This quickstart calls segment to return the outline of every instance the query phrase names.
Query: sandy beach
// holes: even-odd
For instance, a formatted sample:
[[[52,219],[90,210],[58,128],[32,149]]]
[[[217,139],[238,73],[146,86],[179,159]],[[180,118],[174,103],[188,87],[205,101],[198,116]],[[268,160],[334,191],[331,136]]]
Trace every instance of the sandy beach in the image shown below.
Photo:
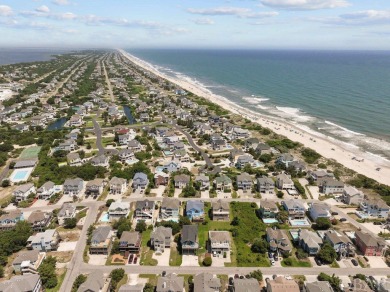
[[[311,132],[306,131],[281,119],[277,119],[262,115],[239,106],[233,103],[221,96],[216,95],[205,89],[198,86],[192,82],[171,77],[164,75],[147,62],[135,57],[120,49],[120,51],[124,56],[137,65],[149,71],[162,78],[166,79],[182,88],[221,106],[223,108],[258,123],[262,126],[270,129],[274,132],[313,149],[326,158],[333,159],[347,167],[361,174],[374,179],[382,184],[390,185],[390,162],[384,159],[372,156],[352,146],[350,148],[339,141],[331,141],[331,140]],[[380,168],[379,172],[376,168]]]

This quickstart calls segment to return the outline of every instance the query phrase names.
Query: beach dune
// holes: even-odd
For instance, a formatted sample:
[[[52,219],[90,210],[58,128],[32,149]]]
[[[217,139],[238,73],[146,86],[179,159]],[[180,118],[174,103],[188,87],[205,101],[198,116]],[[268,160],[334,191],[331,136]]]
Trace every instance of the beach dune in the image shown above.
[[[269,129],[276,133],[284,136],[305,146],[313,149],[326,158],[333,159],[340,163],[346,167],[386,185],[390,185],[390,161],[369,155],[368,153],[362,151],[358,148],[348,146],[314,134],[300,128],[281,119],[277,119],[262,115],[239,106],[233,103],[221,96],[216,95],[205,89],[189,81],[167,76],[157,70],[150,64],[128,53],[123,50],[119,50],[125,57],[138,66],[159,76],[196,95],[203,97],[227,110],[240,115]]]

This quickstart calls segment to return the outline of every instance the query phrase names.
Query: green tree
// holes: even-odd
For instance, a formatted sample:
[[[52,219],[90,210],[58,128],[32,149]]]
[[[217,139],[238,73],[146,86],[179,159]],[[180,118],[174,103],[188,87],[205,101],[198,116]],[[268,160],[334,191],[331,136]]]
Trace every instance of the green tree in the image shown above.
[[[66,218],[64,221],[64,228],[68,229],[72,229],[76,227],[77,223],[77,219],[75,218]]]
[[[212,265],[212,260],[211,256],[206,256],[203,261],[203,265],[207,267]]]
[[[143,292],[154,292],[155,290],[155,286],[151,285],[153,284],[147,283],[146,283],[143,289]]]
[[[308,258],[308,254],[302,249],[301,248],[297,248],[296,255],[297,258],[301,260],[303,259],[307,259]]]
[[[250,273],[245,277],[249,278],[253,278],[260,282],[261,280],[262,282],[263,276],[263,275],[261,271],[262,270],[256,270]]]
[[[110,199],[108,200],[107,200],[105,205],[107,206],[105,207],[110,207],[110,205],[114,202],[116,201],[114,199]]]
[[[4,276],[4,270],[3,266],[0,266],[0,278],[3,278]]]
[[[42,282],[42,285],[46,288],[54,288],[57,284],[58,283],[55,271],[56,267],[56,263],[57,261],[55,257],[49,256],[42,261],[42,262],[38,269],[39,274]]]
[[[269,243],[268,245],[267,241],[261,239],[257,239],[252,245],[251,248],[252,252],[257,253],[262,253],[262,254],[267,252],[269,247]]]
[[[77,292],[77,291],[82,284],[86,281],[87,278],[88,277],[82,274],[81,274],[79,275],[78,275],[74,282],[72,286],[72,288],[71,292]]]
[[[131,230],[131,226],[130,221],[125,218],[121,217],[118,221],[114,221],[112,225],[113,228],[117,230],[117,236],[119,239],[124,231],[129,231]]]
[[[318,258],[322,261],[328,264],[331,264],[336,259],[337,255],[336,251],[334,249],[329,243],[325,243],[320,250],[317,255]]]
[[[141,221],[138,221],[136,225],[135,230],[141,233],[145,231],[146,231],[147,227],[147,226],[144,220],[139,220]]]
[[[281,210],[277,215],[277,219],[283,223],[285,223],[288,219],[289,215],[287,211],[285,210]]]
[[[233,226],[238,226],[240,223],[240,219],[236,216],[235,216],[232,221],[231,224]]]
[[[317,217],[316,224],[316,229],[321,230],[326,230],[330,228],[331,226],[331,222],[328,218],[320,217],[318,219]]]
[[[259,158],[260,161],[265,163],[269,163],[272,159],[272,155],[268,154],[262,154]]]
[[[117,286],[120,281],[121,281],[125,274],[125,273],[124,269],[120,268],[119,268],[111,271],[110,275],[111,281],[111,291],[116,291]]]
[[[328,275],[324,273],[320,273],[317,278],[320,281],[325,281],[329,282],[329,283],[335,292],[340,292],[342,291],[340,287],[341,281],[341,279],[333,274],[332,276]]]

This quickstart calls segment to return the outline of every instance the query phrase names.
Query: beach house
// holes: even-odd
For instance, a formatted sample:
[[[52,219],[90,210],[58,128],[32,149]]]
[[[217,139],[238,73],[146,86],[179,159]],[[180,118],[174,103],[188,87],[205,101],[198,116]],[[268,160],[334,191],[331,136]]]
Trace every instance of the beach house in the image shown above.
[[[285,210],[288,211],[289,217],[291,219],[304,219],[305,217],[306,208],[305,207],[300,201],[291,199],[291,200],[282,201],[282,205]]]
[[[155,228],[151,234],[151,245],[156,252],[163,253],[166,247],[169,249],[171,244],[172,238],[172,229],[168,227],[160,226],[156,228]]]
[[[295,190],[294,183],[291,178],[291,176],[285,173],[280,173],[276,178],[276,186],[281,190]]]
[[[191,221],[196,222],[202,222],[204,219],[204,202],[199,200],[188,200],[186,206],[186,215]]]
[[[119,249],[121,252],[125,252],[125,253],[126,258],[128,254],[138,254],[140,250],[142,238],[140,233],[136,232],[124,231],[121,236],[119,240]]]
[[[313,221],[315,221],[319,218],[325,218],[329,219],[331,218],[331,214],[330,209],[327,204],[321,203],[312,203],[309,209],[310,216]]]
[[[168,198],[164,197],[161,204],[160,213],[160,220],[164,220],[169,221],[169,220],[176,221],[176,223],[179,219],[180,213],[180,204],[181,204],[180,200],[179,200],[175,198]]]
[[[174,176],[174,180],[175,188],[182,189],[189,185],[190,181],[190,176],[188,175],[182,174]]]
[[[96,198],[102,194],[104,189],[104,180],[102,179],[97,178],[93,180],[86,183],[85,195],[88,197],[89,196]]]
[[[125,218],[129,215],[130,211],[130,203],[128,202],[117,201],[110,204],[107,214],[108,212],[109,220],[111,221],[115,220],[119,220],[121,218]]]
[[[98,226],[93,232],[91,238],[91,243],[89,249],[89,253],[92,254],[102,254],[107,255],[110,253],[112,245],[112,241],[113,231],[111,226]]]
[[[219,257],[226,257],[227,254],[230,254],[231,239],[230,232],[226,231],[209,231],[209,252],[214,255],[212,256]]]
[[[257,178],[257,190],[261,193],[268,194],[272,194],[274,193],[275,183],[272,178],[266,177],[267,176],[262,176]]]
[[[237,183],[237,188],[242,190],[244,191],[248,191],[252,190],[253,182],[252,178],[248,173],[244,172],[245,173],[238,174],[236,179]]]
[[[119,195],[121,195],[125,193],[127,189],[127,180],[122,178],[114,177],[113,176],[109,182],[109,190],[110,194]]]
[[[175,274],[168,274],[168,275],[160,277],[157,280],[156,292],[183,292],[184,288],[184,277],[180,276],[178,276]]]
[[[76,214],[76,206],[71,203],[64,203],[61,208],[57,215],[57,219],[60,226],[64,225],[66,219],[68,219],[75,218]]]
[[[49,229],[43,232],[39,232],[36,234],[29,237],[27,241],[27,248],[30,249],[41,251],[53,251],[57,250],[60,241],[60,237],[58,232],[54,229]]]
[[[184,225],[182,229],[181,239],[182,253],[184,255],[196,255],[199,247],[198,230],[198,226],[196,225]]]
[[[194,286],[194,288],[193,292],[217,292],[221,291],[221,280],[217,277],[209,273],[202,273],[194,276],[194,281],[193,279]]]
[[[37,194],[38,198],[44,200],[50,199],[50,198],[56,191],[55,185],[53,182],[49,181],[46,181],[39,189],[38,187]]]
[[[19,202],[27,200],[28,196],[36,193],[36,189],[33,183],[28,183],[27,184],[23,184],[18,186],[13,192],[13,196],[15,197],[15,202],[19,203]]]
[[[309,256],[313,256],[317,254],[319,251],[321,247],[323,242],[320,236],[315,232],[305,229],[301,229],[298,234],[299,238],[299,245]]]
[[[383,200],[379,198],[374,198],[376,199],[364,199],[360,204],[360,208],[363,213],[370,217],[381,218],[387,218],[389,213],[389,207],[384,200]]]
[[[147,189],[149,182],[149,180],[146,174],[141,172],[138,172],[134,175],[132,183],[133,191],[138,191],[142,193]]]
[[[218,199],[220,200],[212,202],[212,220],[217,221],[229,221],[230,219],[230,206],[229,202]]]
[[[195,183],[199,184],[200,188],[201,191],[208,190],[210,186],[210,181],[208,176],[204,175],[197,175],[195,179]]]
[[[43,290],[41,279],[39,275],[40,274],[31,274],[27,275],[20,275],[14,276],[10,279],[0,283],[0,291],[9,292],[13,291],[24,292],[39,292]]]
[[[364,193],[358,190],[354,187],[347,185],[349,186],[345,186],[344,189],[342,197],[342,201],[346,204],[351,205],[355,205],[359,206],[364,199]]]
[[[0,230],[7,230],[14,229],[17,223],[18,222],[24,220],[23,212],[19,209],[15,209],[17,210],[11,210],[6,212],[1,215],[0,216]]]
[[[262,219],[271,218],[276,218],[278,213],[279,213],[279,209],[275,202],[267,200],[260,200],[260,210],[259,208],[260,215]]]
[[[386,241],[385,240],[381,238],[377,238],[368,233],[365,233],[359,230],[355,232],[355,240],[357,248],[362,252],[364,256],[382,256],[384,250],[387,245]]]
[[[268,242],[270,246],[270,250],[274,252],[278,252],[279,254],[288,255],[291,253],[292,249],[293,248],[291,243],[285,230],[284,230],[273,228],[268,227],[266,230],[266,234],[267,242]]]
[[[154,201],[150,201],[147,199],[139,201],[136,202],[136,204],[134,214],[134,219],[138,221],[138,220],[142,220],[147,221],[153,220],[153,215],[155,207],[155,203]]]
[[[284,291],[295,292],[299,292],[301,291],[296,281],[292,279],[287,279],[286,277],[282,276],[278,276],[271,280],[269,278],[266,282],[267,286],[266,287],[266,291],[269,292],[279,292]]]
[[[214,183],[214,188],[219,191],[228,192],[232,189],[232,180],[226,175],[223,174],[218,177],[215,178]]]
[[[343,194],[344,190],[344,183],[340,181],[336,180],[332,178],[328,178],[330,179],[324,179],[321,183],[320,187],[320,191],[325,194]]]
[[[83,180],[79,178],[74,178],[76,179],[66,179],[63,185],[63,191],[64,195],[75,196],[79,196],[81,193],[84,187],[84,182]]]

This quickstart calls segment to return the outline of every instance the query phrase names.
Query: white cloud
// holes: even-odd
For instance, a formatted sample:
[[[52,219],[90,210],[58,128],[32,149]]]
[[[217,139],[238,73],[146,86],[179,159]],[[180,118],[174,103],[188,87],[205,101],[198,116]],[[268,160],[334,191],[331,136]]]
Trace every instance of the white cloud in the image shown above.
[[[53,0],[52,3],[58,5],[63,6],[68,5],[71,3],[67,0]]]
[[[0,5],[0,16],[9,16],[13,14],[12,8],[6,5]]]
[[[377,25],[390,24],[390,10],[367,10],[363,11],[357,11],[348,13],[333,17],[313,17],[309,18],[309,20],[323,23],[333,25]]]
[[[269,6],[274,8],[294,10],[309,10],[328,9],[346,7],[350,5],[346,0],[261,0],[261,3],[266,6]]]
[[[47,6],[43,5],[35,9],[37,12],[45,13],[49,13],[50,11],[50,10]]]
[[[53,15],[55,17],[53,18],[68,20],[72,20],[77,18],[77,15],[71,12],[67,12],[65,13]]]
[[[193,20],[194,23],[200,25],[213,25],[215,23],[212,19],[208,18],[201,18]]]
[[[233,7],[215,7],[217,8],[203,9],[198,9],[190,8],[186,11],[192,14],[193,14],[209,16],[228,16],[226,15],[235,16],[241,18],[263,18],[276,16],[279,14],[276,12],[254,12],[253,10],[245,8]]]

